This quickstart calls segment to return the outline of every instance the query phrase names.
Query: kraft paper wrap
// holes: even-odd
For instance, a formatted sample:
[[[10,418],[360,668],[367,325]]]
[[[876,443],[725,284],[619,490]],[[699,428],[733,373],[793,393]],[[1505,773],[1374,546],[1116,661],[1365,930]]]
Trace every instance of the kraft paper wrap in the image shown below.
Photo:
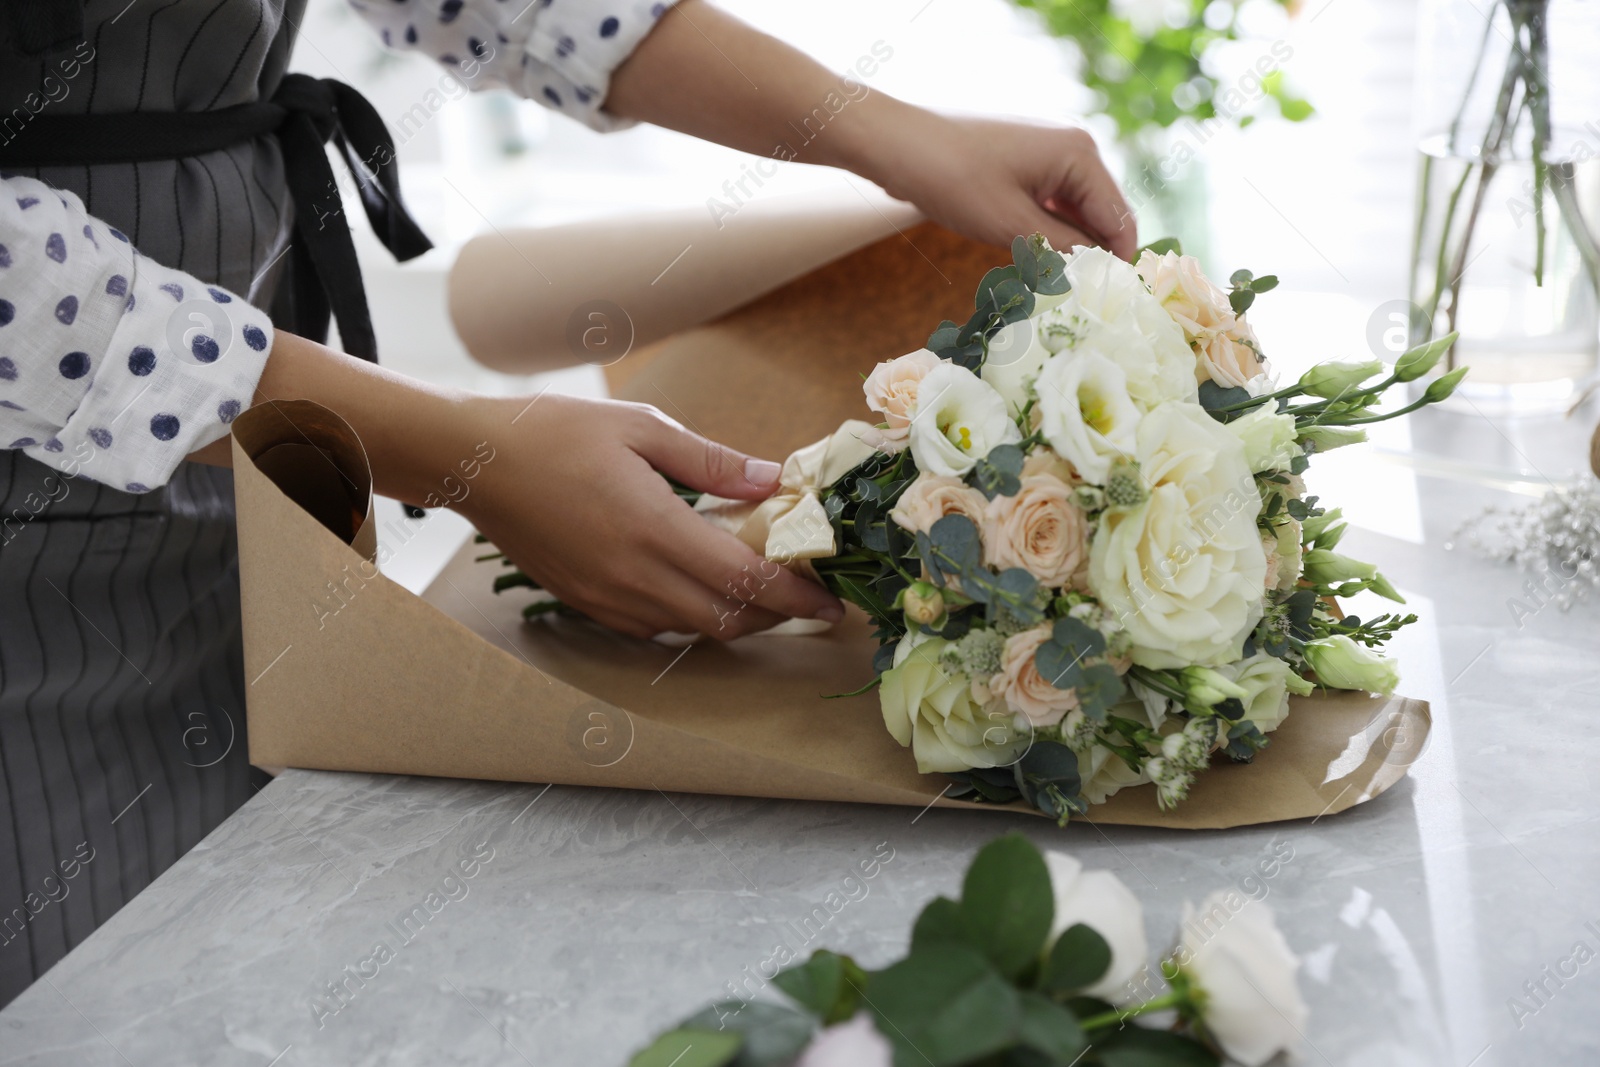
[[[304,401],[261,405],[238,418],[234,435],[251,760],[263,765],[902,805],[995,808],[942,798],[947,779],[917,774],[911,755],[886,733],[874,694],[828,700],[869,680],[874,645],[859,613],[822,635],[752,637],[727,645],[706,641],[680,649],[624,637],[578,620],[520,618],[529,591],[490,592],[498,565],[473,562],[483,548],[468,542],[421,599],[386,579],[374,564],[369,471],[358,439],[335,414]],[[963,319],[979,277],[1006,254],[923,224],[858,249],[715,321],[679,333],[623,362],[619,395],[655,403],[684,422],[740,448],[779,458],[861,414],[858,371],[917,346],[941,318]],[[1096,822],[1188,828],[1219,828],[1332,814],[1374,797],[1397,782],[1426,743],[1428,708],[1417,700],[1342,694],[1295,699],[1293,713],[1252,765],[1218,759],[1175,812],[1160,812],[1150,786],[1123,790],[1088,816]]]

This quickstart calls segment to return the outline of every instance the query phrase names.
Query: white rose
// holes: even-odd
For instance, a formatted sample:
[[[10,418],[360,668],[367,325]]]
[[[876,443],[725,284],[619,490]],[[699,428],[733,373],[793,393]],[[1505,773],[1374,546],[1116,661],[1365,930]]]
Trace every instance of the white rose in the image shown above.
[[[1049,941],[1051,947],[1066,929],[1078,924],[1089,926],[1106,941],[1111,950],[1111,961],[1104,975],[1083,993],[1123,1005],[1135,998],[1129,982],[1146,966],[1149,950],[1141,902],[1115,875],[1104,870],[1084,871],[1077,860],[1063,853],[1048,851],[1045,855],[1055,897],[1055,918]]]
[[[1128,393],[1126,376],[1121,366],[1097,354],[1075,354],[1056,358],[1047,363],[1037,380],[1041,431],[1054,450],[1074,466],[1081,477],[1090,482],[1104,485],[1114,459],[1133,457],[1141,415]]]
[[[1283,660],[1264,653],[1258,653],[1250,658],[1216,668],[1219,673],[1245,690],[1247,695],[1242,701],[1244,708],[1244,721],[1254,724],[1261,733],[1266,734],[1277,728],[1288,714],[1290,692],[1307,696],[1315,687],[1294,672]]]
[[[1138,507],[1105,511],[1092,538],[1088,579],[1091,591],[1132,637],[1132,662],[1149,667],[1215,666],[1238,658],[1243,639],[1261,618],[1267,559],[1255,525],[1262,503],[1239,440],[1196,405],[1169,402],[1146,414],[1139,425],[1136,454],[1150,497]]]
[[[1272,403],[1260,405],[1225,425],[1243,443],[1246,461],[1253,472],[1287,469],[1300,451],[1296,443],[1297,433],[1295,418],[1291,415],[1278,413]]]
[[[1101,249],[1080,249],[1068,263],[1067,272],[1073,287],[1067,300],[1038,318],[1036,327],[1046,348],[1071,355],[1098,354],[1119,365],[1126,373],[1128,394],[1139,407],[1146,410],[1170,399],[1193,400],[1197,399],[1196,358],[1181,328],[1147,290],[1132,266]]]
[[[887,452],[897,452],[904,448],[912,415],[916,409],[921,381],[944,362],[928,349],[921,349],[900,357],[878,364],[864,382],[863,389],[868,407],[883,416],[886,426],[874,435],[873,445]]]
[[[919,382],[917,407],[910,424],[910,450],[920,471],[952,477],[963,477],[996,446],[1021,441],[1021,433],[999,394],[970,371],[953,363],[944,362]]]
[[[1014,716],[999,702],[981,704],[974,699],[974,688],[966,676],[952,669],[942,658],[951,642],[916,632],[903,637],[896,650],[893,667],[883,674],[879,690],[881,709],[888,732],[903,746],[911,746],[920,773],[949,772],[1008,765],[1027,749],[1031,737],[1014,729]]]
[[[792,1067],[892,1067],[893,1051],[890,1042],[877,1031],[870,1013],[862,1011],[845,1022],[823,1029],[809,1043]]]
[[[1202,992],[1201,1024],[1206,1033],[1233,1059],[1248,1067],[1260,1067],[1278,1053],[1296,1047],[1310,1014],[1295,979],[1299,964],[1264,903],[1241,898],[1233,891],[1219,891],[1206,898],[1198,912],[1185,902],[1181,937],[1174,959],[1180,969]],[[1235,910],[1229,900],[1243,901]]]
[[[1052,353],[1044,345],[1034,319],[1025,319],[1006,325],[990,339],[987,355],[980,372],[982,380],[994,388],[1006,402],[1013,414],[1018,414],[1027,403],[1029,389]]]

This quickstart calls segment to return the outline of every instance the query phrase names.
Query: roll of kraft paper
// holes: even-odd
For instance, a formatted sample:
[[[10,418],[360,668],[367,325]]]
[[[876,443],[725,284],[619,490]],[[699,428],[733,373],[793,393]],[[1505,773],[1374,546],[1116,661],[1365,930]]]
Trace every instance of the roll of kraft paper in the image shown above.
[[[477,236],[464,247],[449,279],[449,308],[456,330],[472,357],[492,369],[515,374],[538,373],[586,363],[609,367],[636,349],[733,310],[859,248],[908,229],[922,218],[915,209],[869,186],[843,179],[837,191],[747,201],[731,213],[700,206],[533,229],[515,229]]]

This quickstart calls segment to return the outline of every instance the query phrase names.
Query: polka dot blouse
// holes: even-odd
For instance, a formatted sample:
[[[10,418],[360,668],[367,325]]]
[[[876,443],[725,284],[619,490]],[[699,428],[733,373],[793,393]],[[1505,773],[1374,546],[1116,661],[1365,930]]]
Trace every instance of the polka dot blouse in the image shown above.
[[[392,48],[422,51],[458,74],[469,87],[502,86],[600,130],[615,130],[632,124],[602,110],[612,71],[630,55],[672,3],[642,0],[348,0]]]
[[[188,453],[226,434],[234,417],[250,403],[274,336],[268,316],[233,294],[166,267],[138,253],[123,234],[89,215],[78,197],[30,178],[14,177],[0,182],[0,447],[19,449],[43,463],[137,494],[164,483]]]

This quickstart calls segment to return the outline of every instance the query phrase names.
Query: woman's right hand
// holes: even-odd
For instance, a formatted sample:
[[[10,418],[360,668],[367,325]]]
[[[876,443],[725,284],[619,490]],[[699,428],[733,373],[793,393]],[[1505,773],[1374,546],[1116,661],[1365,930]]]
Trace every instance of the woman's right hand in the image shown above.
[[[534,399],[469,397],[460,403],[471,435],[488,442],[495,452],[457,509],[522,570],[565,603],[615,630],[645,638],[664,632],[702,632],[723,641],[772,626],[790,617],[837,621],[843,614],[841,603],[823,588],[767,561],[731,535],[710,525],[679,498],[662,474],[694,489],[734,499],[761,500],[778,486],[779,466],[708,441],[648,405],[543,394]]]

